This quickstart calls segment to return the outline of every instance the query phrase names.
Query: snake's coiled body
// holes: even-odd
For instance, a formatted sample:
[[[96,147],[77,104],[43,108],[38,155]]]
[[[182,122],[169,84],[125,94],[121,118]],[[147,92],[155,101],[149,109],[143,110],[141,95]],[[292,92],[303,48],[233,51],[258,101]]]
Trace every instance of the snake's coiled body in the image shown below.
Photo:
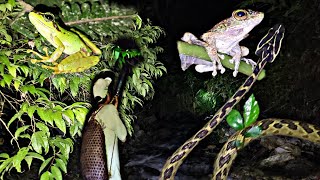
[[[232,135],[225,144],[218,155],[214,164],[213,179],[226,179],[232,164],[237,155],[238,150],[243,148],[247,145],[252,141],[258,138],[263,136],[278,135],[289,136],[298,138],[308,140],[315,143],[320,143],[320,128],[310,124],[302,122],[289,120],[285,119],[275,119],[269,118],[271,119],[265,119],[257,122],[253,124],[249,127],[241,131],[239,131]],[[261,127],[261,132],[260,136],[256,137],[246,137],[242,136],[253,126],[257,126]],[[241,147],[237,147],[236,144],[237,141],[243,143]]]
[[[91,118],[85,127],[82,137],[81,153],[80,154],[81,171],[84,177],[84,179],[89,180],[104,180],[108,179],[108,174],[106,161],[105,140],[104,133],[102,128],[99,122],[93,118]]]
[[[169,157],[164,166],[160,175],[160,179],[173,179],[179,167],[183,161],[198,143],[212,132],[217,125],[221,122],[232,109],[242,98],[249,90],[257,79],[257,78],[261,71],[263,69],[267,62],[273,62],[280,50],[281,45],[284,34],[284,27],[281,25],[276,25],[270,29],[266,35],[262,38],[257,47],[256,54],[261,57],[258,63],[253,72],[246,80],[229,100],[220,108],[209,122],[192,137],[176,150],[171,157]]]

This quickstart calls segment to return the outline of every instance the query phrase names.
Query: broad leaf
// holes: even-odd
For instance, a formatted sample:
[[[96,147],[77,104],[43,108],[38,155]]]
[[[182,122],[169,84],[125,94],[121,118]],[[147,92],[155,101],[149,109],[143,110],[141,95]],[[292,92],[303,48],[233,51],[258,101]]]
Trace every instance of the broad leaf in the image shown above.
[[[53,157],[51,157],[42,162],[41,167],[40,165],[39,172],[38,171],[39,175],[44,169],[51,161]]]
[[[243,122],[243,118],[241,116],[240,112],[236,110],[232,109],[230,113],[228,115],[226,119],[228,124],[233,128],[237,130],[240,130],[244,128]]]
[[[23,126],[17,129],[14,135],[15,138],[18,139],[21,133],[28,129],[30,126],[31,125],[25,125],[27,126]]]
[[[56,163],[57,167],[58,167],[65,173],[67,173],[67,167],[66,163],[61,159],[57,158],[55,159]]]
[[[62,174],[60,170],[57,166],[53,165],[52,167],[51,165],[51,172],[53,176],[56,180],[62,180]]]
[[[245,127],[247,127],[249,126],[256,121],[259,115],[260,111],[258,103],[255,99],[254,95],[252,94],[246,102],[245,102],[243,115]]]

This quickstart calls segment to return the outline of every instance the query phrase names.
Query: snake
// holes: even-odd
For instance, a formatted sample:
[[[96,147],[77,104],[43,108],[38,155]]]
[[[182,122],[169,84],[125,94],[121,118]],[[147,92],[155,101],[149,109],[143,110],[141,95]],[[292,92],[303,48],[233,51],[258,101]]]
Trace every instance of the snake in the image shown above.
[[[227,179],[227,176],[231,167],[232,163],[236,157],[239,150],[242,149],[252,141],[260,137],[267,136],[276,135],[289,136],[306,140],[316,143],[320,143],[320,128],[311,124],[303,122],[286,119],[280,119],[271,118],[262,120],[256,122],[250,126],[240,131],[238,131],[229,138],[220,151],[215,161],[213,175],[212,179]],[[261,132],[259,136],[253,137],[244,137],[245,133],[249,130],[255,126],[261,128]],[[239,147],[237,147],[236,142],[242,142],[242,145]]]
[[[254,69],[252,73],[245,81],[228,101],[218,110],[206,124],[189,139],[174,152],[167,160],[161,171],[159,179],[173,179],[178,169],[188,155],[195,147],[199,142],[212,133],[216,126],[222,122],[226,116],[232,109],[244,96],[250,89],[256,80],[258,76],[264,67],[268,62],[272,63],[275,59],[279,53],[284,35],[285,30],[283,24],[277,24],[268,30],[267,34],[259,41],[255,54],[260,57],[257,64]],[[226,161],[222,165],[230,166],[230,164],[226,164]]]

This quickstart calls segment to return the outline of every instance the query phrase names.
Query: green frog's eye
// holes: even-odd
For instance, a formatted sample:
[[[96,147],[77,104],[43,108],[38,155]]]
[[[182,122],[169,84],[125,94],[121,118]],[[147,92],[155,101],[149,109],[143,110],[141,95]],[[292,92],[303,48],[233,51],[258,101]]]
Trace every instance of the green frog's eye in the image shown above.
[[[52,21],[54,21],[54,15],[50,13],[45,13],[47,14],[43,14],[44,17],[47,22]]]
[[[237,20],[243,20],[247,19],[248,15],[248,12],[246,10],[240,9],[233,12],[233,17]]]

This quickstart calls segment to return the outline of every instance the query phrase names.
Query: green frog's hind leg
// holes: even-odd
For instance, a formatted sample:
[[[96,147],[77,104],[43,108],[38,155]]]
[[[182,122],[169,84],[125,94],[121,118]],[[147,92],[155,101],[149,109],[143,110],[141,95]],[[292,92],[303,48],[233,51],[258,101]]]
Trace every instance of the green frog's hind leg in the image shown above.
[[[58,68],[59,64],[55,64],[57,65],[53,66],[41,65],[42,68],[54,70],[53,74],[54,73],[55,74],[59,74],[63,72],[60,72],[59,67]]]

